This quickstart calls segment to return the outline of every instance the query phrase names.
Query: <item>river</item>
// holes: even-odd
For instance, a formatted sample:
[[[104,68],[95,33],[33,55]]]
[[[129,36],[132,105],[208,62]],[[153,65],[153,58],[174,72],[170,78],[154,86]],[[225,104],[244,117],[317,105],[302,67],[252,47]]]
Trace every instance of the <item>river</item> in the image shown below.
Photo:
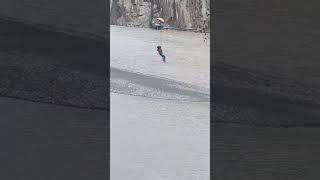
[[[204,88],[209,89],[210,85],[210,40],[204,41],[204,34],[189,32],[185,32],[170,30],[159,31],[146,28],[138,28],[115,26],[110,26],[110,54],[111,66],[118,68],[150,75],[153,75],[193,84]],[[161,57],[157,53],[156,48],[160,44],[162,47],[163,51],[167,58],[167,64],[162,63]]]
[[[210,63],[209,42],[203,41],[203,34],[189,32],[165,31],[160,32],[152,29],[124,27],[111,26],[110,36],[111,52],[111,129],[111,180],[127,180],[137,179],[144,180],[206,180],[210,179],[210,129],[209,68]],[[167,57],[167,63],[162,62],[161,57],[157,54],[156,47],[160,42]]]

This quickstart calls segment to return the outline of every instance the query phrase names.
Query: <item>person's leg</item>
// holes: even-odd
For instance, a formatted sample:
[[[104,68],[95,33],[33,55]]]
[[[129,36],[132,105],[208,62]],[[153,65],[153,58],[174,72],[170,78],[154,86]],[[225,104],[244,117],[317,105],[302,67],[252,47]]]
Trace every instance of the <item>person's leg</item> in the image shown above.
[[[161,57],[162,55],[163,62],[166,62],[165,58],[166,58],[162,53]]]

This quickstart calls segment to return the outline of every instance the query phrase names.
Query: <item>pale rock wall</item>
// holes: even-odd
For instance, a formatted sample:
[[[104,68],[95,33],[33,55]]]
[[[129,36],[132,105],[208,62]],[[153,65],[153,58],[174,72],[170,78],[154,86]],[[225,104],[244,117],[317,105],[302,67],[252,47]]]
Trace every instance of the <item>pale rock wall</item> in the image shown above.
[[[209,30],[210,14],[210,0],[112,0],[110,3],[110,21],[112,25],[132,26],[149,27],[152,18],[157,17],[161,17],[165,19],[167,23],[178,28],[185,29],[190,29],[197,30],[204,29]]]

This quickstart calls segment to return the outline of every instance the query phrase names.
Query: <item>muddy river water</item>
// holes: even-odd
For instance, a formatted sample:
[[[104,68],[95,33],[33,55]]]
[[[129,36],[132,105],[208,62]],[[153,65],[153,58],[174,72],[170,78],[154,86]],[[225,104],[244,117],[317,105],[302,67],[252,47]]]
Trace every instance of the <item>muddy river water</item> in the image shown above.
[[[130,180],[134,179],[147,180],[208,180],[210,176],[210,131],[209,74],[209,43],[203,41],[203,35],[190,32],[164,31],[160,32],[150,29],[111,26],[110,36],[111,52],[111,152],[111,180],[119,179]],[[163,48],[164,53],[167,57],[167,63],[163,63],[155,48],[160,44]],[[170,100],[165,98],[170,96]]]

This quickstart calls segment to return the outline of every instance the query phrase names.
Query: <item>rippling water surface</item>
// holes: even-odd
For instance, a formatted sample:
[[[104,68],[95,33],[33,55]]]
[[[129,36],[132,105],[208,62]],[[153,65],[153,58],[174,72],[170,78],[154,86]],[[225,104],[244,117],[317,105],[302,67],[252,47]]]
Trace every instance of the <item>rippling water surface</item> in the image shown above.
[[[149,180],[209,180],[210,152],[210,147],[209,140],[210,136],[209,115],[209,103],[184,103],[162,100],[155,100],[145,99],[141,97],[134,97],[125,95],[111,94],[111,179],[119,179],[130,180],[134,179]]]
[[[193,84],[202,87],[209,88],[210,84],[210,50],[209,41],[204,41],[204,34],[189,32],[185,32],[169,30],[159,31],[146,28],[135,28],[127,27],[111,26],[110,33],[110,54],[111,66],[132,71],[168,78]],[[160,44],[167,58],[167,64],[162,63],[161,57],[157,54],[156,47]]]
[[[210,145],[209,141],[210,135],[210,110],[209,101],[197,101],[199,93],[209,94],[209,67],[210,63],[209,56],[209,43],[203,41],[203,34],[189,32],[167,31],[157,31],[152,29],[111,26],[110,38],[111,50],[111,67],[124,71],[111,71],[112,92],[117,92],[111,94],[111,179],[119,179],[130,180],[134,179],[147,180],[208,180],[210,169]],[[158,44],[162,46],[168,62],[163,63],[155,48]],[[179,101],[179,97],[186,93],[196,102]],[[201,88],[192,88],[189,92],[183,84],[180,88],[178,81],[186,83]],[[170,96],[170,100],[165,100],[162,96]],[[128,86],[123,86],[120,82],[127,82]],[[161,78],[171,79],[166,82]],[[130,76],[126,71],[133,72]],[[158,89],[162,93],[155,93]],[[148,94],[148,98],[142,97]],[[118,91],[124,93],[119,95]],[[136,87],[144,87],[139,89]]]

